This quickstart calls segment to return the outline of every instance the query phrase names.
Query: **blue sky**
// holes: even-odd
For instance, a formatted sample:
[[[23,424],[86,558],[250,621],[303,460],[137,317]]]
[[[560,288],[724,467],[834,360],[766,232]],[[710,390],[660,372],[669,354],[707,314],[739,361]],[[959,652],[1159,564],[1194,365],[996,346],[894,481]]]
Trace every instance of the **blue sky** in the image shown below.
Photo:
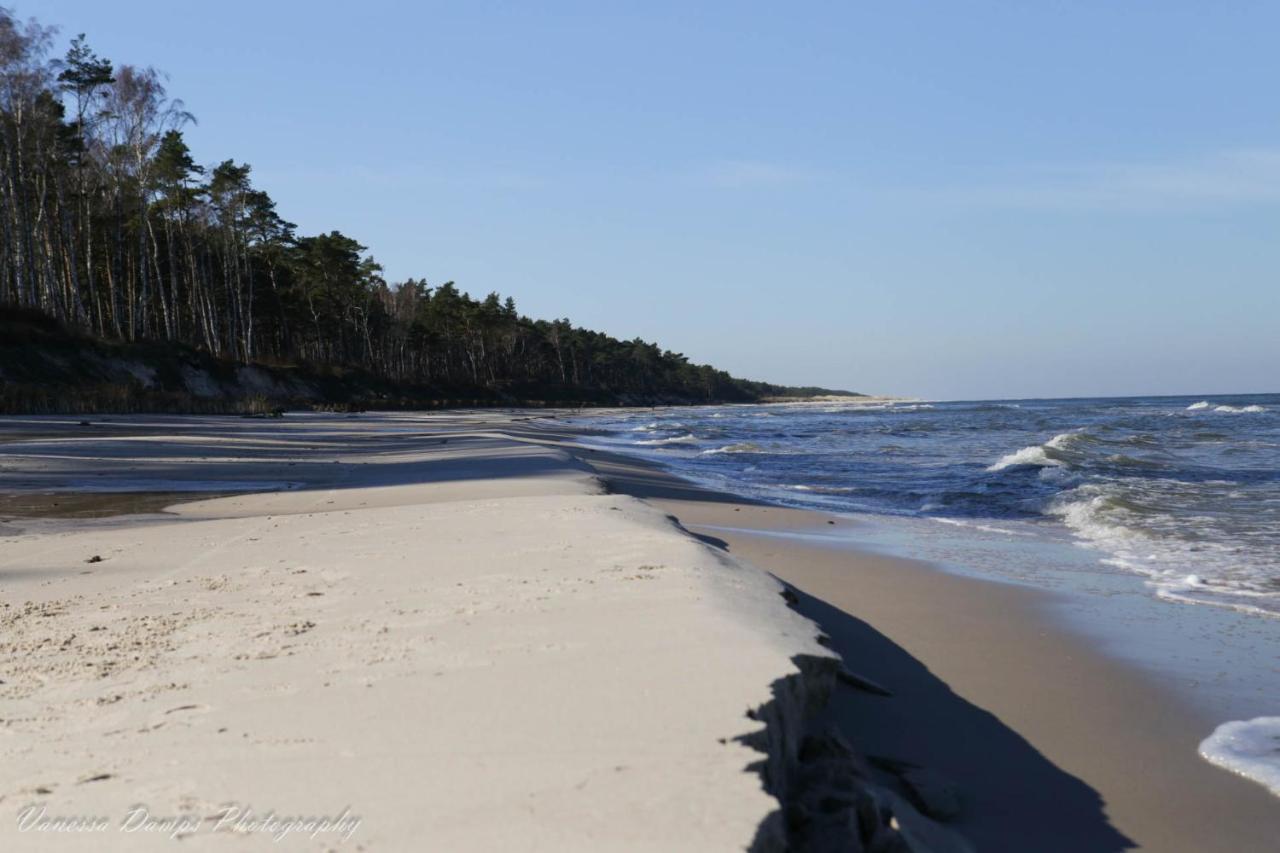
[[[941,398],[1280,391],[1280,50],[1280,4],[1243,2],[763,3],[246,3],[42,1],[15,8],[71,35],[84,30],[96,50],[115,61],[159,67],[200,122],[187,133],[198,160],[243,160],[303,233],[337,228],[367,244],[394,281],[411,276],[512,295],[526,314],[570,319],[626,338],[640,336],[751,378]]]

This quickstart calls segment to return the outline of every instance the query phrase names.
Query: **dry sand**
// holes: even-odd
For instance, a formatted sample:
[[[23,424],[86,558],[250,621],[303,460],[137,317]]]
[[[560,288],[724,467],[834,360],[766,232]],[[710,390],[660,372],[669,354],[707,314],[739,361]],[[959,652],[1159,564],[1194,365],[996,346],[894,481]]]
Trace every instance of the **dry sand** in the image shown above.
[[[737,739],[762,728],[745,713],[770,701],[773,683],[795,673],[794,655],[824,655],[811,624],[786,607],[777,582],[682,533],[660,512],[636,499],[604,493],[591,471],[562,450],[473,429],[510,420],[487,414],[476,418],[411,416],[303,417],[272,423],[210,418],[144,418],[121,435],[83,435],[61,421],[47,423],[47,438],[4,444],[2,482],[42,488],[148,488],[156,481],[183,480],[209,490],[285,481],[285,490],[184,504],[173,513],[85,520],[11,520],[0,529],[0,850],[174,849],[166,829],[125,833],[115,828],[138,803],[159,820],[195,815],[199,828],[176,826],[182,849],[279,849],[265,832],[210,832],[226,805],[285,816],[359,817],[347,850],[744,850],[778,804],[749,767],[763,756]],[[102,832],[19,832],[14,818],[32,803],[52,817],[104,817],[112,827]],[[328,831],[313,840],[291,834],[285,849],[331,849],[344,833]]]

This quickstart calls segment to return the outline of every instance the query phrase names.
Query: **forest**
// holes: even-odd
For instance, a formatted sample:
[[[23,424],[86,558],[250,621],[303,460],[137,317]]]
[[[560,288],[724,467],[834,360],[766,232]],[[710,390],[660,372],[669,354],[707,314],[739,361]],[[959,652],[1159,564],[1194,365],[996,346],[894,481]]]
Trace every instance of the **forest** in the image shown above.
[[[54,55],[56,30],[0,11],[0,306],[41,312],[73,332],[106,341],[170,343],[233,362],[360,369],[384,381],[477,396],[695,401],[746,401],[777,395],[839,392],[788,388],[740,379],[639,339],[626,341],[573,325],[567,319],[545,320],[523,317],[510,296],[470,297],[450,281],[431,286],[424,278],[390,283],[364,244],[338,231],[304,236],[282,214],[266,191],[253,184],[250,164],[230,159],[208,165],[197,163],[183,136],[194,116],[166,90],[165,77],[153,68],[116,63],[97,54],[81,34],[63,55]]]

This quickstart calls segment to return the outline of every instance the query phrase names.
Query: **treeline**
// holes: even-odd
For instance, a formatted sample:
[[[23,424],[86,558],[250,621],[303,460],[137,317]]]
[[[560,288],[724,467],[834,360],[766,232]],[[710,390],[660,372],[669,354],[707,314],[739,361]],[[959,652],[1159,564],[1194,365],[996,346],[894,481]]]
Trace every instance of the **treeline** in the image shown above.
[[[194,117],[169,93],[155,69],[116,64],[96,54],[81,34],[62,57],[53,57],[54,30],[0,11],[0,303],[39,310],[68,326],[109,340],[176,342],[234,361],[357,367],[389,380],[430,387],[522,391],[540,388],[633,396],[742,401],[796,390],[741,380],[641,340],[623,341],[561,321],[533,320],[521,315],[510,297],[471,298],[450,282],[434,287],[419,279],[390,285],[364,246],[338,231],[304,237],[280,215],[268,193],[252,185],[250,165],[229,159],[208,167],[195,162],[182,133]]]

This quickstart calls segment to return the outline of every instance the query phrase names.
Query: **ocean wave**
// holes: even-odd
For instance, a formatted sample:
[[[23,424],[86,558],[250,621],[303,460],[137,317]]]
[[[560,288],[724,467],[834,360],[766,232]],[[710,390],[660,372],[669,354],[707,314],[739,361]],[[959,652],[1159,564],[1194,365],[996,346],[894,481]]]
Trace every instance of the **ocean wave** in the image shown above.
[[[1211,411],[1215,413],[1230,414],[1251,413],[1262,413],[1266,411],[1265,407],[1255,404],[1240,406],[1228,404],[1221,404],[1215,405],[1211,402],[1202,400],[1186,407],[1186,411]]]
[[[642,440],[633,442],[634,445],[645,446],[659,446],[675,444],[692,444],[698,441],[691,433],[679,436],[656,439]]]
[[[648,432],[660,430],[670,430],[672,431],[685,428],[683,423],[677,422],[661,422],[656,421],[643,425],[630,428],[630,432]]]
[[[1131,456],[1124,454],[1112,454],[1103,458],[1103,461],[1112,466],[1154,469],[1160,467],[1160,463],[1156,461]]]
[[[959,519],[936,516],[925,516],[932,521],[952,526],[979,530],[980,531],[1010,536],[1017,536],[1026,537],[1035,536],[1031,533],[1018,531]]]
[[[1059,434],[1040,445],[1031,445],[1005,455],[985,469],[990,474],[1017,467],[1039,467],[1044,475],[1064,468],[1075,470],[1084,468],[1127,469],[1153,470],[1163,466],[1164,461],[1113,451],[1120,447],[1130,448],[1137,447],[1157,449],[1159,444],[1146,437],[1130,437],[1117,440],[1106,440],[1081,431],[1073,431]]]
[[[1101,545],[1130,545],[1143,538],[1148,538],[1144,532],[1121,522],[1116,516],[1132,506],[1117,492],[1101,484],[1087,484],[1055,496],[1045,509],[1045,514],[1059,518],[1068,528],[1087,541]]]
[[[989,472],[996,472],[1016,466],[1061,466],[1068,463],[1061,453],[1081,435],[1076,432],[1067,432],[1055,436],[1043,444],[1024,447],[1002,457],[996,462],[985,469]]]
[[[1208,589],[1194,589],[1194,595],[1186,592],[1194,588],[1187,585],[1163,584],[1157,581],[1152,583],[1157,598],[1175,603],[1194,605],[1210,605],[1224,608],[1248,615],[1272,618],[1280,617],[1280,610],[1274,607],[1269,608],[1246,602],[1249,594],[1233,589],[1220,587]]]
[[[995,401],[988,401],[979,403],[969,404],[968,410],[975,413],[994,412],[1000,412],[1021,409],[1021,404]]]
[[[857,490],[855,487],[844,487],[800,484],[794,484],[792,485],[783,485],[784,488],[794,491],[819,493],[820,494],[850,494]]]
[[[1176,493],[1193,485],[1160,478],[1138,482],[1125,479],[1100,483],[1088,483],[1060,493],[1043,508],[1044,515],[1057,518],[1083,544],[1106,553],[1100,563],[1146,577],[1158,598],[1188,604],[1215,605],[1250,614],[1274,617],[1280,616],[1280,590],[1263,548],[1233,541],[1214,529],[1212,509],[1186,504],[1187,496]],[[1204,501],[1205,481],[1194,485],[1198,501]]]
[[[1209,762],[1260,784],[1276,795],[1280,795],[1280,717],[1260,717],[1245,721],[1233,721],[1221,724],[1199,746],[1199,754]]]
[[[710,449],[702,451],[702,455],[730,454],[745,453],[756,453],[763,452],[763,448],[759,445],[752,442],[740,442],[716,448]]]

